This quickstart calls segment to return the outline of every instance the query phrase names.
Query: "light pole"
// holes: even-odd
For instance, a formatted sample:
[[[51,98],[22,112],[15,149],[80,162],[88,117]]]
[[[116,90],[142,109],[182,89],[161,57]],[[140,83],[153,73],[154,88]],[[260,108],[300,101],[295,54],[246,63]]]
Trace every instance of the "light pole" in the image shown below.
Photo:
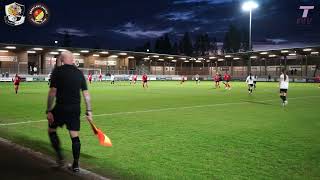
[[[242,9],[245,11],[249,11],[250,15],[249,30],[249,49],[251,52],[252,48],[252,11],[257,8],[258,8],[259,5],[256,2],[252,1],[248,1],[246,2],[242,5]]]
[[[244,3],[243,2],[242,9],[245,11],[249,11],[250,15],[249,30],[249,51],[252,51],[252,10],[256,9],[257,7],[258,9],[258,4],[256,2],[252,1],[248,1]],[[250,56],[248,59],[247,70],[248,75],[251,71],[251,59]]]

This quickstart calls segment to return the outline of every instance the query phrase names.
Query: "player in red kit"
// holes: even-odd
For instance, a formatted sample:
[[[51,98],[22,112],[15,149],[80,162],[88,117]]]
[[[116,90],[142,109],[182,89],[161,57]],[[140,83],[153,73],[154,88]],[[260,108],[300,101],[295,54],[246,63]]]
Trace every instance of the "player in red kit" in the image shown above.
[[[16,74],[13,80],[14,84],[15,91],[16,95],[18,93],[19,85],[21,80],[20,76],[17,75],[19,74]]]
[[[148,76],[144,73],[142,77],[143,87],[144,88],[148,88]]]
[[[89,73],[88,78],[89,83],[91,84],[92,82],[92,75],[93,74]]]
[[[99,77],[99,81],[102,82],[102,74],[100,72]]]
[[[230,83],[229,83],[231,79],[231,76],[227,73],[225,73],[224,78],[225,84],[224,82],[225,86],[225,90],[226,89],[230,90],[231,88]]]
[[[130,83],[135,84],[136,84],[137,79],[137,75],[136,74],[132,76],[132,82]]]
[[[215,88],[220,88],[220,76],[217,72],[216,74],[213,78],[213,79],[215,82]]]

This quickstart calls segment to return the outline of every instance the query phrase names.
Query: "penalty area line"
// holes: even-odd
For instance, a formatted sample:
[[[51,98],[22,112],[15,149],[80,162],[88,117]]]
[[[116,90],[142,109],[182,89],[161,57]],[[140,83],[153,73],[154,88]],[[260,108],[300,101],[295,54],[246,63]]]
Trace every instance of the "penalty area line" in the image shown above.
[[[251,104],[251,102],[246,102],[246,100],[240,100],[243,102],[231,103],[225,103],[215,104],[199,105],[191,106],[177,107],[157,109],[143,110],[135,111],[123,112],[109,113],[93,115],[93,117],[111,116],[120,115],[132,114],[143,113],[158,112],[174,110],[180,110],[196,108],[213,107],[217,106],[236,105]],[[0,127],[3,126],[9,126],[25,124],[38,123],[43,122],[47,122],[46,118],[41,120],[33,121],[29,121],[10,123],[0,123]],[[319,98],[320,96],[307,96],[303,97],[297,97],[289,98],[289,100],[301,99],[312,98]],[[271,100],[255,101],[258,103],[269,102],[276,101],[280,101],[277,99],[273,99]]]

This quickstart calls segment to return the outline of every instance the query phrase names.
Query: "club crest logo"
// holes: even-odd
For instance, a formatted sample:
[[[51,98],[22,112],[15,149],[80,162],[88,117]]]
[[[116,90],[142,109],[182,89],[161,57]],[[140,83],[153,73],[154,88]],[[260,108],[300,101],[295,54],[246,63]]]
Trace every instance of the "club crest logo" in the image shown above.
[[[25,6],[21,4],[15,2],[5,6],[5,10],[6,16],[4,17],[5,19],[6,24],[10,25],[11,26],[17,26],[23,24],[25,20],[24,11],[25,13]]]
[[[41,4],[36,4],[32,6],[28,12],[28,17],[31,23],[33,23],[35,25],[43,25],[48,22],[49,18],[49,13],[48,9],[45,5]]]

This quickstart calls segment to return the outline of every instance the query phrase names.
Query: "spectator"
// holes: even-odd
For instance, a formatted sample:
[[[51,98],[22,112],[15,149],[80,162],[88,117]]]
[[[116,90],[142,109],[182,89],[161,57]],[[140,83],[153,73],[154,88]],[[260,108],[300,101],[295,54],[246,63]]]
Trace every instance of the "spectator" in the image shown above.
[[[35,65],[33,69],[35,75],[36,73],[37,75],[37,67]]]

